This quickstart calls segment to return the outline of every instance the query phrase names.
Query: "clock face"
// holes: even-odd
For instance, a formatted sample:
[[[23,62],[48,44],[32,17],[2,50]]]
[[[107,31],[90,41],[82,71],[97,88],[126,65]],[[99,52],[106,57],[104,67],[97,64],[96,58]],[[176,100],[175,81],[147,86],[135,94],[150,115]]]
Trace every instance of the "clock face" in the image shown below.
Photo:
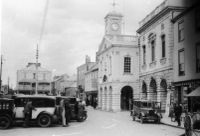
[[[111,26],[114,31],[117,31],[119,28],[119,24],[115,23],[114,22]]]

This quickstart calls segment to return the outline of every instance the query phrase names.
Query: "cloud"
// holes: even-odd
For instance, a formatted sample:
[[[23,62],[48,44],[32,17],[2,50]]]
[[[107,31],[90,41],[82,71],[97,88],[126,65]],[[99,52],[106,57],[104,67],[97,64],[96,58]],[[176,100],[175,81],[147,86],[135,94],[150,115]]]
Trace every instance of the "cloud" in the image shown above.
[[[85,62],[85,55],[91,56],[92,60],[95,61],[95,54],[98,49],[98,47],[104,34],[104,18],[108,12],[112,10],[112,5],[111,7],[112,0],[49,0],[49,6],[47,14],[43,38],[41,43],[39,46],[39,60],[45,68],[52,70],[57,74],[61,74],[65,73],[72,75],[76,72],[76,68]],[[8,75],[13,85],[15,87],[16,79],[16,71],[25,67],[28,62],[35,62],[36,46],[38,42],[40,33],[46,0],[3,0],[2,5],[2,52],[5,58],[5,61],[3,67],[3,84],[7,83]],[[138,1],[134,0],[118,0],[116,9],[123,13],[125,17],[126,31],[131,34],[135,34],[135,31],[138,27],[138,23],[148,13],[159,4],[163,0],[142,0]]]

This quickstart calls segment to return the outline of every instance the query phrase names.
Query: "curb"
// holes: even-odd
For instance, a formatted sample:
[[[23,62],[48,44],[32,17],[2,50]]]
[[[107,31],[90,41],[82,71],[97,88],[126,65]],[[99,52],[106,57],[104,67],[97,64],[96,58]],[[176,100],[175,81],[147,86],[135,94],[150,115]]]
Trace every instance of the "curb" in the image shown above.
[[[177,126],[169,124],[162,122],[161,123],[161,124],[169,126],[176,128],[182,129],[186,129],[183,127]],[[194,130],[195,132],[200,133],[200,130]]]
[[[161,124],[173,127],[181,129],[185,129],[182,127],[173,125],[162,122],[161,123]]]

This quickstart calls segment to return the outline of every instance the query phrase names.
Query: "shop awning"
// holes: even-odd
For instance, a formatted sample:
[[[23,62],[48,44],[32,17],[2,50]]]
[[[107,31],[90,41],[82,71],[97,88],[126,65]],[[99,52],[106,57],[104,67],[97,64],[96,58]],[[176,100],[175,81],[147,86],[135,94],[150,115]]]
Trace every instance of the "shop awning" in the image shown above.
[[[197,88],[187,95],[187,97],[196,97],[200,96],[200,87]]]

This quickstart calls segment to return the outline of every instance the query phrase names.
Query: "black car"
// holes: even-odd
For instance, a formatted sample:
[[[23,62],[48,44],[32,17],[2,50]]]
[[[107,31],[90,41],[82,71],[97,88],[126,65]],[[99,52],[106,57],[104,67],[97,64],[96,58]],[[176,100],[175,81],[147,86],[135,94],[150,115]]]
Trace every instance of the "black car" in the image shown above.
[[[56,97],[56,102],[59,107],[59,102],[60,104],[61,99],[65,99],[65,100],[69,101],[70,105],[71,114],[70,115],[70,120],[78,120],[76,121],[81,122],[87,119],[87,112],[84,105],[81,104],[80,101],[78,101],[76,97],[71,97],[60,96]],[[59,109],[57,114],[61,114],[59,112]]]
[[[134,101],[133,104],[133,111],[132,109],[131,114],[134,122],[137,119],[139,119],[141,123],[148,122],[152,121],[156,123],[160,123],[160,121],[162,117],[160,108],[160,104],[161,106],[160,102],[149,101],[145,100],[137,100],[139,101]]]
[[[10,127],[13,123],[14,111],[13,113],[14,105],[14,100],[12,99],[4,98],[0,98],[0,129],[6,129]]]

